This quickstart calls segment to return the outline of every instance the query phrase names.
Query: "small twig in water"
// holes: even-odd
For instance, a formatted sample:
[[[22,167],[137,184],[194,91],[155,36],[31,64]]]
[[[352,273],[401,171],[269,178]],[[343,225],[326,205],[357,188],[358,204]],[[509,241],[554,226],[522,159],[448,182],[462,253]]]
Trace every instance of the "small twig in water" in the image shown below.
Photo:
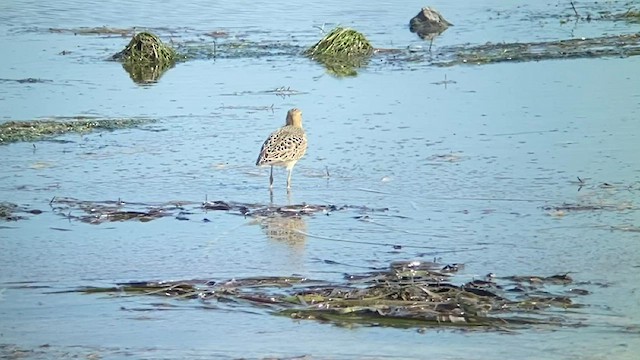
[[[579,182],[579,187],[577,191],[580,191],[583,187],[585,183],[584,182],[578,175],[577,178]]]
[[[570,3],[574,12],[576,16],[577,17],[579,18],[580,17],[577,11],[573,1],[570,2]]]

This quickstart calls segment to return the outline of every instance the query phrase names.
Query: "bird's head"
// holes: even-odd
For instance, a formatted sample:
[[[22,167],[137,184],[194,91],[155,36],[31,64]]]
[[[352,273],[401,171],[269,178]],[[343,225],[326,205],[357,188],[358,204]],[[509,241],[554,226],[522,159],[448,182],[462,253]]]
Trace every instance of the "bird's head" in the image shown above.
[[[286,125],[290,125],[298,127],[302,127],[302,111],[296,108],[290,109],[287,114]]]

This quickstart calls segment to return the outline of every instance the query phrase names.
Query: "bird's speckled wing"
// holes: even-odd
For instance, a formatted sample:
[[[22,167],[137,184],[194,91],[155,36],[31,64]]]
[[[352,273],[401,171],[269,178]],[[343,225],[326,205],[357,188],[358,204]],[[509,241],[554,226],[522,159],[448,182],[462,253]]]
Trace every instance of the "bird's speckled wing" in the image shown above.
[[[286,126],[270,134],[261,149],[260,154],[255,165],[279,165],[286,166],[289,162],[299,160],[305,154],[307,147],[307,140],[303,129],[298,127],[290,126]]]

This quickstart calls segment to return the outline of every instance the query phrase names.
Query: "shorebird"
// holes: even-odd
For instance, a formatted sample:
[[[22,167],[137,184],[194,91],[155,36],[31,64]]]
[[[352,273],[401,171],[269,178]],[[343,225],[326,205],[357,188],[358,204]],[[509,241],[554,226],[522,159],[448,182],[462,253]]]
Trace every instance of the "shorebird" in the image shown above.
[[[291,186],[291,178],[292,170],[295,165],[304,155],[307,149],[307,140],[305,132],[302,126],[302,111],[296,108],[293,108],[287,112],[286,125],[271,133],[262,146],[260,153],[256,162],[257,166],[271,165],[270,180],[270,190],[273,186],[273,166],[283,166],[288,170],[287,185],[288,190]]]

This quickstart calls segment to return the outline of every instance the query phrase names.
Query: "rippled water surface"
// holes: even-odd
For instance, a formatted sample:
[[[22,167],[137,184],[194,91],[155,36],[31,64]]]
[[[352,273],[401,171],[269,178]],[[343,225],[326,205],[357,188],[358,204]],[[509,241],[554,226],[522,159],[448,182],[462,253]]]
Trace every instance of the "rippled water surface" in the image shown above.
[[[424,2],[325,2],[303,6],[290,1],[214,2],[129,2],[0,2],[0,79],[42,79],[38,84],[3,81],[0,91],[0,121],[57,116],[143,117],[157,120],[141,128],[57,137],[61,141],[23,142],[0,146],[0,200],[45,211],[26,220],[0,223],[0,344],[32,350],[31,357],[55,358],[67,354],[97,354],[106,358],[247,358],[309,356],[320,358],[414,358],[473,359],[506,358],[592,359],[631,358],[640,352],[640,255],[638,197],[640,189],[640,57],[548,61],[476,66],[432,67],[423,63],[371,64],[355,77],[338,79],[305,57],[286,55],[193,60],[178,64],[153,85],[137,86],[118,63],[103,60],[126,45],[128,37],[49,32],[49,28],[73,29],[82,27],[147,28],[197,37],[218,30],[255,41],[266,39],[307,47],[337,23],[365,32],[375,46],[388,48],[429,47],[406,27]],[[46,292],[90,285],[110,286],[119,281],[209,278],[219,280],[245,276],[300,275],[331,280],[374,266],[383,267],[394,260],[434,260],[466,264],[460,277],[469,279],[491,273],[502,275],[550,275],[569,272],[576,281],[592,283],[576,316],[586,327],[500,332],[344,327],[272,316],[260,311],[204,310],[187,302],[175,311],[132,312],[123,310],[150,303],[148,298],[118,298]],[[99,201],[153,202],[218,200],[268,204],[268,170],[253,167],[261,144],[269,132],[282,125],[288,108],[302,108],[310,149],[294,170],[292,193],[287,197],[284,170],[277,168],[273,202],[348,205],[390,209],[363,217],[356,209],[306,217],[294,225],[303,235],[289,242],[270,238],[265,227],[242,217],[220,212],[196,212],[183,222],[170,217],[148,222],[87,224],[55,214],[48,203],[54,196]],[[573,12],[568,2],[440,2],[430,3],[455,25],[435,40],[433,47],[492,42],[527,42],[639,32],[640,25],[609,21],[565,23],[559,19]],[[547,208],[567,204],[606,205],[606,210],[562,212]],[[614,11],[631,5],[611,0],[603,9]],[[596,12],[596,4],[586,1],[579,10]],[[296,91],[279,96],[270,91],[282,87]]]

